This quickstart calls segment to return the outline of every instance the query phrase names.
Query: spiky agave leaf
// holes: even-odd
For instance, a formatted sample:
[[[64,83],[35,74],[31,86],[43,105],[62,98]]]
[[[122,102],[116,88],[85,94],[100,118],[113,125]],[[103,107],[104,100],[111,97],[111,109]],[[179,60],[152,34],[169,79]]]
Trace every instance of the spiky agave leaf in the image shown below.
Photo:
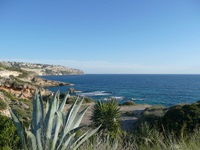
[[[49,98],[46,103],[46,115],[47,113],[48,112],[50,108],[50,105]]]
[[[82,128],[84,127],[82,126],[80,126],[68,132],[65,136],[61,146],[59,149],[62,150],[69,149],[71,144],[72,141],[73,143],[73,139],[74,137],[76,132]]]
[[[63,123],[62,118],[62,112],[58,111],[56,113],[55,119],[56,117],[55,122],[56,120],[56,124],[53,130],[54,130],[53,137],[52,145],[52,149],[55,149],[56,144],[59,139],[58,137],[60,129],[63,124],[61,123]]]
[[[61,104],[60,105],[58,111],[63,111],[64,107],[69,96],[69,92],[65,97]]]
[[[72,144],[71,149],[76,150],[82,143],[83,145],[83,141],[84,142],[95,133],[98,131],[101,126],[100,126],[95,129],[91,131],[86,133],[87,134],[83,134],[85,135],[79,138]]]
[[[70,108],[66,116],[62,111],[64,108],[65,103],[69,95],[67,95],[64,99],[60,105],[59,102],[59,92],[57,92],[52,100],[49,104],[47,103],[46,114],[45,118],[44,115],[44,110],[42,98],[41,93],[36,91],[35,96],[33,102],[33,116],[31,126],[32,130],[26,130],[26,132],[24,132],[22,125],[17,116],[15,115],[11,112],[13,120],[15,120],[16,127],[17,125],[18,127],[19,132],[20,130],[21,139],[24,149],[28,149],[27,148],[26,142],[31,145],[31,149],[36,150],[40,149],[57,150],[69,148],[72,146],[73,147],[79,147],[75,145],[78,143],[79,145],[83,142],[94,133],[98,130],[94,130],[90,132],[87,132],[77,139],[74,139],[74,136],[77,131],[82,127],[79,126],[82,119],[84,115],[87,110],[88,106],[83,109],[83,110],[79,112],[79,110],[83,101],[83,99],[79,101],[79,96]],[[26,140],[24,134],[26,134],[27,140],[28,141],[24,141]]]
[[[70,131],[73,127],[74,129],[74,119],[75,119],[80,108],[84,99],[82,98],[79,102],[75,107],[71,114],[70,118],[67,119],[69,120],[67,125],[68,129],[67,131]],[[76,99],[79,100],[79,97]],[[79,120],[81,121],[80,118]]]
[[[17,128],[17,132],[20,138],[22,145],[24,148],[25,149],[27,149],[27,145],[26,145],[24,133],[24,129],[21,122],[16,114],[10,109],[10,113],[15,126]]]
[[[37,144],[39,150],[42,150],[43,147],[42,144],[41,130],[43,125],[43,120],[44,116],[42,115],[44,115],[43,104],[41,100],[41,93],[40,96],[38,92],[36,89],[35,95],[33,101],[33,106],[32,121],[32,131],[36,138]]]
[[[37,150],[37,147],[36,138],[32,132],[25,129],[25,132],[27,136],[27,143],[29,144],[30,142],[31,150]]]
[[[56,109],[57,111],[59,109],[60,101],[60,97],[59,99],[60,95],[60,91],[57,91],[56,98],[57,102]]]
[[[51,139],[51,134],[53,126],[53,121],[54,117],[57,107],[57,96],[59,92],[56,92],[56,93],[50,103],[50,106],[46,115],[45,119],[46,133],[45,137],[46,139],[46,144],[47,142],[47,141]]]
[[[86,106],[82,111],[77,114],[73,122],[73,126],[71,126],[70,130],[71,130],[78,127],[80,124],[82,120],[82,119],[86,112],[89,106]]]
[[[59,149],[62,144],[64,138],[68,131],[69,131],[68,126],[71,116],[75,108],[76,104],[78,100],[78,98],[77,98],[70,108],[66,116],[64,115],[62,116],[66,118],[63,118],[63,120],[64,126],[61,132],[61,136],[59,141],[58,148]]]
[[[66,120],[64,126],[62,133],[60,142],[58,148],[60,148],[61,144],[62,143],[64,138],[69,131],[77,127],[77,125],[75,127],[75,125],[76,124],[79,122],[81,122],[80,118],[81,119],[83,118],[79,117],[79,119],[80,120],[76,120],[76,123],[74,124],[74,121],[80,108],[83,101],[83,98],[81,99],[77,105],[75,104],[78,102],[79,98],[78,96],[76,100],[74,103],[71,107],[65,119]],[[84,114],[86,110],[83,112],[81,113]]]

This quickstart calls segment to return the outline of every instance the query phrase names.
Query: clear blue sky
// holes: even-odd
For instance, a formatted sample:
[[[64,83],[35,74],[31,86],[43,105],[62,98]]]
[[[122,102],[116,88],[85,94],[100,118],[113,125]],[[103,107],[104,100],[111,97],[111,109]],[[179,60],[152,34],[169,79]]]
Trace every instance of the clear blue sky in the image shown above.
[[[200,74],[200,0],[102,0],[31,0],[18,0],[14,1],[4,0],[0,0],[0,60],[19,61],[56,64],[81,69],[88,73],[169,73]]]

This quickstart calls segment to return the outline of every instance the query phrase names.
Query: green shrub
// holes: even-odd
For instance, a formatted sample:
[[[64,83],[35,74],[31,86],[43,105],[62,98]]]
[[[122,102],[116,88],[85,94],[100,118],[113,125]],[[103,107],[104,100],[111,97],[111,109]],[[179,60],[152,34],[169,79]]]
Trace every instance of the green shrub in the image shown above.
[[[125,102],[119,105],[123,106],[135,106],[136,104],[136,103],[130,100],[129,100]]]
[[[123,113],[127,116],[135,116],[134,112],[130,111]]]
[[[2,89],[0,89],[0,91],[4,93],[5,96],[11,100],[14,100],[15,99],[13,95],[10,93]]]
[[[10,149],[15,150],[20,149],[20,140],[17,134],[17,131],[11,119],[7,117],[0,115],[0,148],[1,150],[5,149],[12,150]]]
[[[5,101],[4,100],[0,98],[0,110],[3,110],[7,108],[7,105]]]
[[[110,100],[112,101],[104,102],[100,101],[96,102],[92,110],[92,117],[91,115],[92,125],[95,127],[99,127],[97,126],[101,125],[101,127],[99,131],[102,131],[104,135],[108,135],[114,138],[120,134],[121,132],[121,127],[119,119],[120,119],[120,111],[118,107],[118,102],[115,100]]]
[[[149,123],[147,124],[154,128],[161,129],[162,127],[162,118],[165,114],[168,109],[163,106],[156,105],[158,106],[153,106],[145,109],[141,114],[140,118],[139,119],[134,127],[135,128],[137,128],[141,126],[142,124],[147,123]]]
[[[28,71],[20,70],[21,74],[18,75],[19,78],[24,78],[28,77],[29,73]]]
[[[178,105],[173,107],[168,110],[162,119],[163,121],[163,126],[168,130],[171,132],[173,132],[178,135],[180,135],[180,133],[186,132],[193,132],[193,131],[200,123],[200,103],[194,103],[192,104],[182,105]]]
[[[30,123],[30,118],[31,116],[30,111],[25,110],[20,107],[16,105],[12,107],[13,111],[17,114],[18,114],[19,118],[22,122],[22,123],[25,127],[29,127]]]

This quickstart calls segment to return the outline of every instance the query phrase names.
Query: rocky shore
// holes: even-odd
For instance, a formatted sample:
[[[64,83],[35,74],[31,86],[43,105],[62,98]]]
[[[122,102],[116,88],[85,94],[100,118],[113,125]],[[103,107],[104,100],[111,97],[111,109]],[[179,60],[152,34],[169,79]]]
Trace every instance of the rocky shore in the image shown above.
[[[40,75],[56,75],[79,74],[83,74],[83,71],[77,69],[73,69],[62,66],[55,65],[37,64],[26,63],[16,62],[5,62],[0,61],[0,102],[5,103],[5,105],[10,106],[20,112],[24,110],[24,114],[27,110],[30,110],[32,102],[31,102],[34,95],[36,89],[40,90],[42,94],[44,99],[46,99],[50,98],[53,94],[54,93],[48,90],[44,88],[46,87],[55,86],[70,86],[73,84],[64,82],[47,80],[40,77]],[[2,109],[1,108],[0,113],[4,115],[9,116],[8,106],[4,108],[6,109]]]
[[[78,69],[74,69],[62,66],[57,65],[37,64],[18,62],[10,62],[0,61],[0,89],[5,91],[11,94],[15,97],[18,98],[29,99],[33,97],[34,92],[36,88],[41,90],[42,94],[45,96],[52,95],[52,92],[45,89],[44,88],[44,87],[57,86],[68,86],[73,85],[70,83],[47,80],[40,77],[38,76],[45,75],[60,75],[83,74],[83,71],[82,71]]]

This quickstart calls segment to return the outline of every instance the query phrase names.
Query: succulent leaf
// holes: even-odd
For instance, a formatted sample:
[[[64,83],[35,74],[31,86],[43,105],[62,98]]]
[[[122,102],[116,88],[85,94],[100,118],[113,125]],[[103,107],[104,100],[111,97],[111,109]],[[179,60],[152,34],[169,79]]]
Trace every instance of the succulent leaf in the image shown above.
[[[57,98],[56,98],[59,92],[56,92],[55,96],[54,97],[51,101],[50,103],[50,107],[46,115],[45,121],[46,129],[46,139],[50,139],[51,137],[51,136],[53,125],[54,114],[55,114],[57,106]]]
[[[25,129],[25,132],[27,136],[28,144],[29,142],[30,141],[32,149],[33,150],[37,150],[37,147],[36,138],[33,133]]]
[[[74,137],[76,132],[82,128],[84,126],[79,126],[81,127],[78,127],[72,130],[66,134],[63,141],[60,149],[63,150],[70,147],[68,147],[68,146],[70,142],[70,140]]]
[[[75,149],[74,150],[76,149],[84,142],[95,133],[98,131],[101,126],[100,126],[95,129],[91,131],[86,134],[85,135],[84,137],[80,138],[76,141],[74,143],[71,147],[71,149]]]
[[[10,110],[12,118],[16,127],[22,143],[23,149],[25,150],[29,149],[34,150],[61,150],[67,149],[76,148],[82,144],[88,138],[98,130],[98,129],[88,132],[84,133],[83,135],[76,139],[74,137],[76,132],[84,126],[79,126],[84,115],[88,108],[88,106],[83,109],[83,110],[79,112],[81,106],[84,99],[79,100],[79,96],[70,108],[66,115],[63,111],[64,107],[69,94],[66,95],[64,99],[60,105],[59,95],[59,91],[56,93],[51,101],[47,101],[46,110],[46,116],[44,116],[44,107],[41,93],[36,90],[35,95],[33,101],[33,106],[32,121],[29,129],[25,130],[24,129],[17,115],[16,115]]]
[[[10,113],[15,126],[17,129],[17,131],[21,141],[23,147],[26,149],[27,147],[25,140],[24,133],[24,129],[21,122],[20,121],[17,115],[11,110],[10,109]]]
[[[86,112],[89,106],[85,107],[82,111],[77,114],[75,120],[74,118],[73,127],[72,125],[70,129],[73,129],[79,126],[82,120],[82,119]]]
[[[69,97],[69,94],[67,94],[62,102],[59,107],[59,111],[63,111],[65,105],[68,97]]]
[[[54,131],[52,145],[52,149],[54,149],[59,138],[58,137],[60,128],[62,125],[62,121],[63,123],[62,118],[62,112],[57,111],[56,113],[56,117],[55,122],[56,120],[56,125]]]
[[[41,128],[43,125],[43,104],[41,104],[40,96],[37,90],[36,91],[35,96],[33,100],[33,108],[32,127],[33,127],[32,130],[33,134],[35,135],[38,147],[39,150],[42,150],[43,145],[42,147],[41,134]]]

